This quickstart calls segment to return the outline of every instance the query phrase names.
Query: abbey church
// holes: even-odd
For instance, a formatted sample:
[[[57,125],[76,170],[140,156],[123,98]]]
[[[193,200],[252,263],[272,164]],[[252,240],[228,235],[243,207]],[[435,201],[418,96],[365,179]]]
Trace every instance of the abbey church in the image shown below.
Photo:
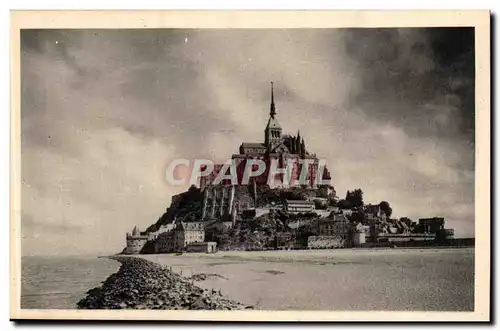
[[[300,185],[299,180],[302,171],[302,167],[307,166],[307,174],[305,178],[308,187],[317,187],[318,179],[322,179],[322,184],[330,185],[331,178],[330,174],[325,165],[321,169],[319,160],[316,155],[311,153],[307,150],[305,140],[301,136],[299,131],[296,136],[289,134],[283,134],[282,129],[277,117],[274,95],[273,83],[271,81],[271,100],[269,117],[264,132],[264,142],[244,142],[240,145],[238,154],[233,154],[232,158],[236,165],[237,173],[238,183],[241,184],[248,160],[262,160],[266,165],[265,171],[259,176],[252,179],[253,184],[258,186],[263,185],[267,185],[272,162],[277,162],[279,170],[291,165],[291,170],[289,182],[283,182],[283,175],[276,175],[272,186],[293,186]],[[223,167],[223,165],[215,165],[213,172],[201,178],[200,183],[200,188],[202,189],[212,184]],[[222,184],[229,184],[229,181],[223,181]],[[317,175],[320,170],[322,174]]]
[[[224,179],[219,183],[215,182],[219,174],[227,175],[224,164],[216,164],[209,174],[201,176],[198,189],[193,186],[186,192],[173,196],[171,204],[164,216],[165,221],[160,220],[143,233],[136,229],[126,236],[127,245],[123,253],[134,254],[142,252],[169,252],[186,249],[194,245],[199,245],[202,240],[215,240],[215,233],[230,231],[245,218],[244,213],[251,211],[255,212],[255,216],[269,214],[272,209],[281,208],[288,213],[310,213],[314,211],[315,205],[313,199],[276,201],[271,204],[259,195],[274,189],[286,189],[292,186],[300,186],[305,189],[314,192],[313,196],[320,194],[324,200],[330,195],[335,195],[331,182],[330,174],[325,165],[320,164],[320,160],[307,150],[305,139],[298,132],[296,136],[284,134],[278,120],[274,97],[273,85],[271,82],[271,99],[269,117],[264,132],[263,142],[243,142],[239,148],[239,153],[232,155],[231,159],[234,163],[238,182],[236,184],[229,179]],[[251,178],[249,182],[245,182],[243,173],[251,167],[253,172],[255,164],[247,166],[249,160],[261,160],[265,165],[262,174]],[[283,180],[285,174],[271,171],[273,163],[277,169],[289,169],[287,180]],[[268,180],[270,172],[276,174],[271,186]],[[202,166],[200,170],[204,171],[206,166]]]
[[[142,233],[135,227],[131,234],[127,233],[124,254],[181,252],[196,251],[214,252],[217,246],[223,249],[264,249],[286,247],[331,248],[370,245],[383,245],[395,242],[410,246],[420,242],[430,243],[453,239],[453,229],[444,229],[444,218],[438,217],[419,219],[418,225],[409,218],[393,219],[382,209],[382,203],[375,205],[369,204],[352,207],[340,206],[327,168],[316,156],[307,149],[306,141],[298,132],[296,136],[284,134],[277,117],[273,86],[271,82],[271,99],[269,117],[264,132],[263,142],[243,142],[239,148],[239,153],[231,155],[232,173],[229,180],[226,176],[217,178],[219,174],[227,175],[227,164],[215,165],[213,171],[201,177],[199,187],[191,186],[188,191],[173,196],[170,206],[162,217]],[[266,167],[262,174],[245,181],[244,176],[245,170],[252,169],[259,164],[246,164],[253,160],[260,160]],[[285,181],[284,174],[270,169],[272,164],[278,168],[291,170]],[[310,225],[301,236],[297,235],[300,222]],[[268,180],[269,172],[276,177],[271,186]],[[235,176],[238,182],[234,183]]]

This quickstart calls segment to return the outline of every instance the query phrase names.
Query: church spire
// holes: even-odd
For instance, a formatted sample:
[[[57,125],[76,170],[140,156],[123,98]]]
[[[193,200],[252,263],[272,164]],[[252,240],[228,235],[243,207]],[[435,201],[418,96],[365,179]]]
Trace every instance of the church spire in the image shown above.
[[[276,112],[274,100],[274,94],[273,81],[271,81],[271,100],[270,111],[270,115],[273,119],[276,114]]]
[[[274,101],[274,89],[273,82],[271,82],[271,96],[270,115],[265,131],[265,145],[268,147],[272,145],[273,146],[281,140],[281,133],[282,129],[277,119],[275,118],[276,112]]]
[[[298,131],[297,136],[295,142],[295,153],[300,155],[302,154],[301,151],[301,140],[300,131]]]

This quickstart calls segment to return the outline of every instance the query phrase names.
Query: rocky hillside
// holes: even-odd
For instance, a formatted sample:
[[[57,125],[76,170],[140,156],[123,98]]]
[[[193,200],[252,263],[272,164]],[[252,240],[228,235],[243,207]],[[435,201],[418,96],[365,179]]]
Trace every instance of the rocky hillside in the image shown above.
[[[156,222],[146,229],[146,232],[154,232],[162,225],[172,222],[176,217],[186,222],[197,221],[201,218],[203,198],[203,195],[200,189],[192,185],[189,190],[173,197],[170,207],[168,207],[166,211]]]
[[[302,231],[296,231],[297,219],[306,220],[317,218],[317,214],[303,215],[289,215],[280,211],[273,211],[267,214],[257,217],[249,211],[238,216],[235,226],[228,232],[208,234],[207,240],[217,241],[219,249],[236,250],[264,249],[278,247],[284,245],[289,241],[295,241],[295,236],[302,236]],[[201,219],[203,200],[203,194],[201,190],[192,185],[189,190],[173,197],[170,207],[166,211],[156,222],[146,229],[146,232],[155,232],[160,226],[170,223],[175,219],[187,222],[195,222]],[[267,186],[258,186],[257,191],[257,206],[261,207],[280,204],[285,200],[302,200],[320,198],[325,207],[335,204],[335,192],[328,194],[326,187],[315,189],[304,187],[276,188],[272,189]],[[234,200],[249,206],[255,205],[252,186],[238,186],[235,190]]]
[[[171,204],[163,215],[156,222],[146,229],[146,232],[155,232],[160,226],[171,222],[176,218],[186,222],[190,222],[199,221],[201,217],[203,200],[203,194],[199,188],[191,186],[189,190],[173,197]],[[257,200],[256,205],[260,207],[281,203],[285,200],[300,200],[313,199],[316,197],[326,198],[327,202],[325,206],[335,204],[335,192],[328,195],[325,188],[314,189],[303,187],[277,188],[272,189],[265,185],[257,187]],[[253,205],[253,195],[251,187],[243,186],[237,186],[235,192],[235,200],[245,203]]]
[[[239,218],[232,229],[224,233],[220,233],[215,240],[218,242],[218,246],[220,250],[260,250],[290,246],[294,246],[297,237],[303,236],[302,232],[310,230],[308,228],[294,228],[289,225],[297,220],[297,215],[291,215],[281,212],[271,211],[270,213],[257,217]],[[299,216],[303,223],[308,223],[318,217],[314,214],[304,215]]]

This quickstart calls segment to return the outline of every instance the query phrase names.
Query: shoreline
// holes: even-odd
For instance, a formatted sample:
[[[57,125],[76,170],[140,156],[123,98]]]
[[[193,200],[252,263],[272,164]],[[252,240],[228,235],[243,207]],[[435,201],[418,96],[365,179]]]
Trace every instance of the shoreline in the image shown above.
[[[348,263],[359,259],[372,258],[377,258],[385,256],[397,256],[403,259],[419,255],[425,256],[429,255],[431,256],[437,253],[448,255],[453,255],[461,251],[466,252],[474,252],[474,247],[468,247],[458,248],[450,249],[432,249],[426,248],[421,250],[413,248],[409,249],[388,249],[384,248],[376,249],[322,249],[300,250],[273,250],[251,251],[219,251],[215,253],[187,252],[180,255],[176,253],[148,254],[132,255],[134,256],[162,264],[157,261],[168,260],[173,265],[177,265],[179,261],[186,259],[194,262],[211,261],[225,261],[220,263],[239,262],[277,263],[298,264],[302,263],[323,265],[325,263],[335,262]]]
[[[103,281],[85,288],[77,296],[71,307],[76,307],[78,302],[88,301],[80,309],[215,309],[222,310],[227,308],[204,308],[188,307],[196,300],[188,294],[194,292],[194,297],[206,296],[210,298],[214,295],[236,303],[243,303],[237,309],[278,310],[351,310],[373,309],[394,310],[427,310],[434,311],[453,310],[460,311],[474,309],[473,299],[474,289],[472,285],[474,266],[474,247],[446,249],[430,247],[420,250],[400,248],[387,250],[387,248],[368,249],[364,248],[338,249],[259,251],[220,251],[214,254],[201,253],[124,255],[100,255],[95,257],[118,262],[117,268],[104,275]],[[143,292],[138,284],[152,278],[155,283],[158,276],[140,270],[134,275],[117,275],[123,267],[123,260],[142,261],[174,279],[165,285],[149,284],[150,296],[139,294]],[[443,281],[443,276],[448,274],[453,270],[452,284]],[[171,298],[165,297],[163,289],[177,293]],[[126,291],[139,290],[136,296],[128,297]],[[119,278],[123,284],[132,283],[122,288],[115,286]],[[324,293],[334,293],[336,295],[324,297]],[[102,289],[108,281],[112,286]],[[370,296],[358,296],[362,293],[370,293]],[[434,270],[430,274],[424,270]],[[189,302],[180,302],[186,298]]]
[[[248,253],[269,252],[337,252],[360,251],[393,251],[416,250],[445,250],[468,249],[475,249],[475,245],[449,246],[439,245],[441,246],[399,246],[393,247],[389,246],[371,247],[349,247],[343,248],[309,249],[305,248],[289,249],[242,250],[219,250],[214,253],[200,253],[209,256],[215,256],[227,253],[240,253],[244,252]],[[110,256],[131,256],[140,257],[145,256],[164,255],[169,256],[178,255],[178,252],[171,252],[167,253],[151,253],[129,254],[118,253]],[[198,252],[181,252],[181,256],[188,256],[197,254],[201,254]],[[106,258],[109,256],[98,256],[101,257]]]
[[[108,277],[101,285],[87,291],[85,296],[77,303],[77,309],[151,309],[174,310],[182,309],[195,310],[238,310],[254,308],[224,297],[220,292],[206,290],[193,284],[195,277],[191,279],[173,272],[171,267],[162,265],[137,256],[109,255],[111,256],[101,256],[97,258],[107,258],[121,263],[119,270]],[[199,279],[201,275],[196,275]]]
[[[219,289],[230,298],[251,305],[260,310],[333,310],[448,311],[471,311],[474,306],[474,248],[464,248],[463,249],[383,250],[354,250],[346,249],[287,251],[258,251],[220,252],[216,254],[197,253],[144,255],[139,256],[151,261],[172,267],[174,272],[188,276],[201,273],[217,274],[225,278],[212,278],[196,283],[202,287]]]

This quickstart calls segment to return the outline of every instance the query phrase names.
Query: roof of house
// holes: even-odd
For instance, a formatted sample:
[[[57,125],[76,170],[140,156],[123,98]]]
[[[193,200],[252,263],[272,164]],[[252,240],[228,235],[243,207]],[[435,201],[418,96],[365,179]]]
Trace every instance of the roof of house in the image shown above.
[[[337,221],[347,221],[347,219],[345,215],[343,214],[334,214],[334,220]]]
[[[333,217],[330,216],[326,218],[321,218],[320,221],[322,223],[331,223],[344,222],[348,222],[348,220],[345,215],[341,214],[333,214]]]
[[[233,224],[232,221],[228,220],[227,221],[223,221],[219,219],[215,219],[206,223],[205,224],[205,228],[210,228],[222,225],[226,225],[226,226],[230,224],[232,225]]]
[[[313,201],[305,200],[286,200],[286,203],[289,204],[301,204],[314,205],[314,202]]]
[[[267,147],[262,143],[247,142],[243,142],[241,145],[241,146],[251,148],[261,148],[265,149]]]
[[[164,224],[160,226],[160,229],[165,229],[169,230],[174,228],[174,223],[166,223],[168,224]]]
[[[203,246],[211,244],[216,244],[216,242],[191,242],[193,243],[189,243],[188,246]]]
[[[203,230],[204,228],[204,223],[200,222],[182,222],[182,224],[185,230]]]
[[[159,233],[157,236],[158,239],[162,238],[166,238],[171,236],[172,234],[172,232],[161,232],[163,233]]]

